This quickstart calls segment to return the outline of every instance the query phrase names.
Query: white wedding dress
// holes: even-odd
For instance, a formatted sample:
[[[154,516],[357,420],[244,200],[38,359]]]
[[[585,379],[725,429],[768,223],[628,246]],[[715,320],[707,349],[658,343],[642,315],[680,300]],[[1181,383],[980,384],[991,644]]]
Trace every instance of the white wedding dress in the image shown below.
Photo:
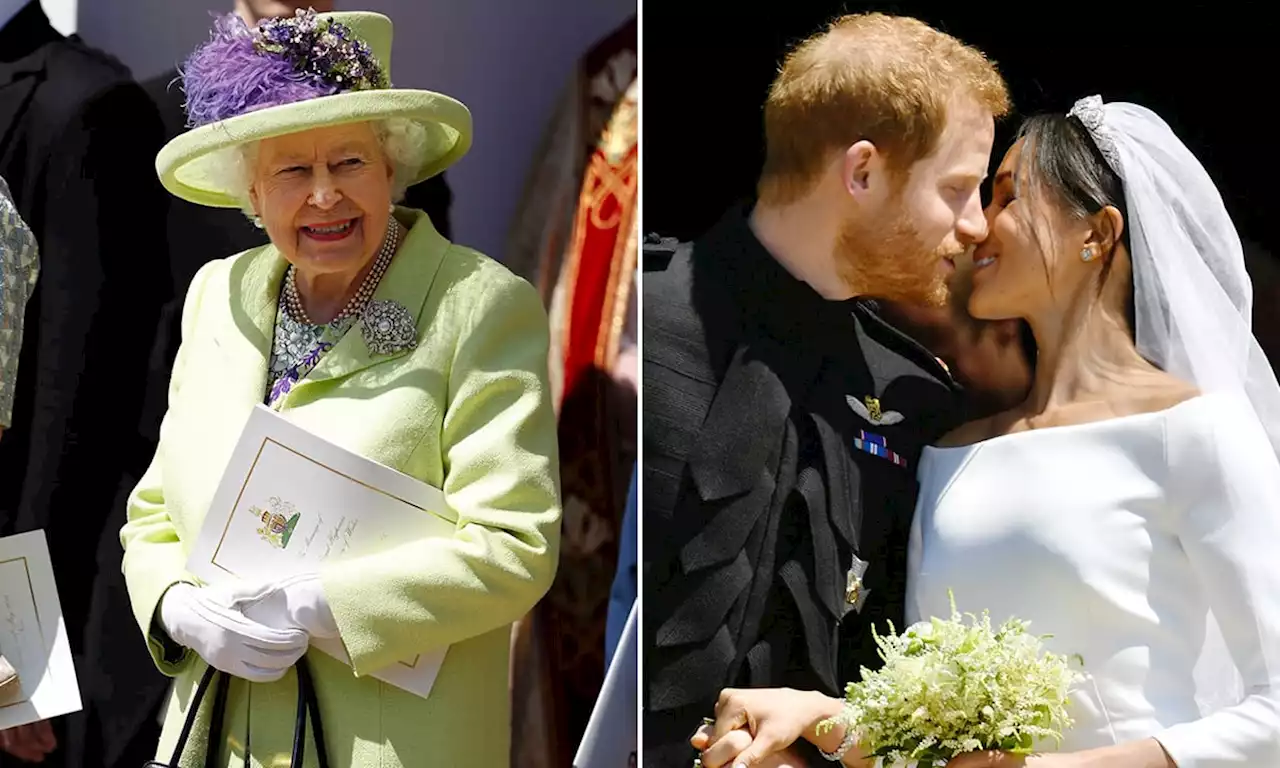
[[[1045,644],[1056,653],[1082,655],[1087,679],[1072,699],[1073,726],[1060,750],[1074,751],[1155,737],[1181,768],[1280,767],[1280,473],[1275,452],[1247,404],[1225,395],[1202,395],[1165,411],[1079,425],[1014,433],[962,448],[927,448],[919,466],[920,496],[911,538],[907,615],[910,621],[949,615],[949,589],[962,613],[990,610],[994,624],[1012,616],[1030,621],[1033,633],[1054,635]],[[1226,642],[1210,645],[1202,660],[1207,618],[1211,609]],[[1206,717],[1196,699],[1242,689]],[[1218,672],[1208,691],[1196,682],[1197,661]]]

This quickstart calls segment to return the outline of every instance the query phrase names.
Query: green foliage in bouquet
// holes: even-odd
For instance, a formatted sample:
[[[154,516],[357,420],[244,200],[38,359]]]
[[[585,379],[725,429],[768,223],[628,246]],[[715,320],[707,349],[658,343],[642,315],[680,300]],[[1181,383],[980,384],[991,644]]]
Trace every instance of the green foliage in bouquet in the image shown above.
[[[1073,725],[1068,710],[1070,691],[1083,679],[1067,657],[1044,652],[1041,638],[1027,632],[1029,624],[1014,617],[993,631],[988,611],[979,618],[967,613],[970,623],[964,623],[951,596],[951,619],[916,623],[900,635],[874,635],[885,665],[877,671],[862,670],[862,681],[846,686],[846,706],[841,715],[821,723],[820,733],[838,725],[855,730],[860,747],[887,764],[915,760],[922,766],[942,765],[959,754],[982,750],[1000,750],[1023,755],[1031,754],[1040,742],[1053,741],[1059,745],[1064,731]]]

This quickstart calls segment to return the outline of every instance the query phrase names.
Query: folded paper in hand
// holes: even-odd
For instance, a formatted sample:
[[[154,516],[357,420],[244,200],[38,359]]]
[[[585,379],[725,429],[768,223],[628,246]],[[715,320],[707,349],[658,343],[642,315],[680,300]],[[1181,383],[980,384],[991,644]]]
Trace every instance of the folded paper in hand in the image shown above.
[[[77,712],[83,707],[44,532],[38,530],[0,539],[0,730]]]
[[[325,563],[377,554],[405,541],[428,536],[453,537],[457,526],[440,490],[319,438],[261,405],[252,412],[224,474],[186,565],[189,572],[206,583],[217,584],[240,580],[266,583],[297,574],[319,572]],[[428,695],[447,649],[435,649],[373,673],[374,677],[424,697]],[[312,639],[313,646],[346,663],[350,663],[339,639]]]

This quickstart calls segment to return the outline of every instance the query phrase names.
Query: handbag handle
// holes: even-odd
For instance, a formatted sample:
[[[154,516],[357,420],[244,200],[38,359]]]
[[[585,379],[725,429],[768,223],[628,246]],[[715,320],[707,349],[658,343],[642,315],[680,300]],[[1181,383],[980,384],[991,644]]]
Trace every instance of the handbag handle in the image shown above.
[[[181,759],[184,753],[205,695],[211,685],[217,685],[205,757],[205,768],[216,768],[217,752],[213,747],[214,741],[222,732],[228,690],[230,686],[229,676],[209,666],[197,686],[189,713],[177,740],[171,760],[167,764],[154,760],[147,762],[142,768],[179,768]],[[298,682],[298,700],[295,722],[295,731],[290,764],[291,768],[302,768],[304,764],[308,715],[311,721],[319,768],[328,768],[329,764],[319,709],[309,665],[304,656],[295,666]]]

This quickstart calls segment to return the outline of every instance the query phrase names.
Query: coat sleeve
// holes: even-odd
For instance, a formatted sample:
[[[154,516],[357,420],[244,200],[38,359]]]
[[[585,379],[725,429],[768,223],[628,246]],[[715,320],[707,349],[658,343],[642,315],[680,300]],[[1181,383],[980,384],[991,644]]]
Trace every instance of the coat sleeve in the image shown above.
[[[159,444],[149,467],[127,500],[127,520],[119,535],[124,549],[123,570],[135,619],[146,640],[149,652],[161,672],[172,677],[180,674],[192,659],[192,653],[172,642],[154,619],[161,599],[170,586],[181,581],[197,584],[185,569],[186,553],[165,505],[163,472],[164,456],[169,444],[170,417],[167,412],[161,426]],[[199,312],[200,299],[206,276],[215,263],[209,263],[197,273],[188,292],[183,310],[182,331],[183,342],[177,353],[170,381],[168,398],[171,409],[179,393],[193,327]]]
[[[321,574],[325,591],[356,674],[363,675],[427,650],[446,646],[501,628],[522,616],[546,593],[554,576],[559,553],[560,493],[556,420],[548,389],[549,322],[539,297],[529,283],[505,275],[489,282],[463,327],[447,378],[447,403],[439,436],[444,473],[443,492],[458,521],[454,537],[411,540],[380,554],[334,563]]]
[[[1280,464],[1253,410],[1243,400],[1215,395],[1216,407],[1187,410],[1188,422],[1169,422],[1167,440],[1172,497],[1178,504],[1178,535],[1199,584],[1222,631],[1222,636],[1244,686],[1242,699],[1199,720],[1175,725],[1155,735],[1179,768],[1225,768],[1280,765],[1280,601],[1280,570],[1276,566],[1275,553],[1280,550]]]

